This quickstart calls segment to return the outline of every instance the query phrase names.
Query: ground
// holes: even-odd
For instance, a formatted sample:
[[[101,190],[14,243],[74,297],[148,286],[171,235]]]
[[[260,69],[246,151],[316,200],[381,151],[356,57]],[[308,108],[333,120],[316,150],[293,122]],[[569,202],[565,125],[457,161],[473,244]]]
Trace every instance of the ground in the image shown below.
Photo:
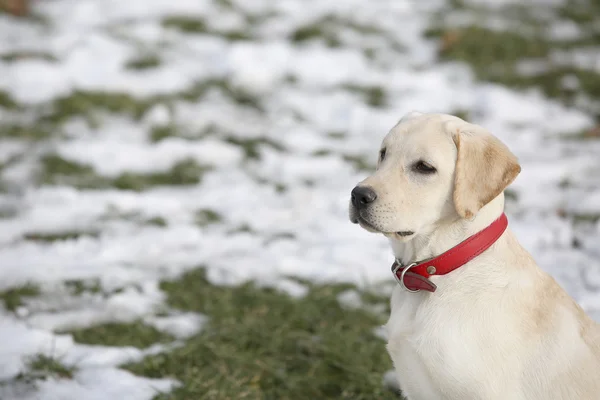
[[[393,259],[384,238],[363,231],[347,221],[349,190],[374,167],[380,140],[404,113],[413,110],[453,113],[482,125],[503,140],[519,157],[523,171],[507,192],[510,227],[539,263],[595,318],[600,321],[600,101],[599,2],[592,0],[537,2],[527,6],[508,0],[335,2],[250,0],[173,1],[42,0],[32,3],[30,15],[21,18],[0,14],[0,121],[0,321],[0,399],[215,399],[400,398],[381,383],[391,365],[380,326],[385,323],[393,281],[389,268]]]

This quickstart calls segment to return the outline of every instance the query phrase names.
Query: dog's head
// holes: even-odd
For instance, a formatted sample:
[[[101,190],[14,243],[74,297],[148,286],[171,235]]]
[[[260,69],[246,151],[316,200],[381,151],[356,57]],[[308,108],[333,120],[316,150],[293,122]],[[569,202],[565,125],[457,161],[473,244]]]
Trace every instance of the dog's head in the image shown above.
[[[453,116],[442,114],[423,114],[414,112],[404,116],[382,141],[376,172],[361,182],[352,190],[350,205],[350,220],[373,232],[383,233],[389,237],[407,242],[417,235],[431,232],[440,221],[452,218],[473,218],[482,207],[501,194],[520,172],[520,167],[516,158],[505,145],[483,128]]]

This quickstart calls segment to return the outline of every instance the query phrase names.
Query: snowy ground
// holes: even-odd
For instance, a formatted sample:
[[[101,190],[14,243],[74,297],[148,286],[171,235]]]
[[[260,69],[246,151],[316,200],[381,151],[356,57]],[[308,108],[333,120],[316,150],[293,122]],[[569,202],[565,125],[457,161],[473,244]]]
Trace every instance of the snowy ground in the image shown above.
[[[511,188],[508,209],[511,227],[543,268],[552,274],[596,319],[600,320],[600,139],[581,139],[580,134],[594,127],[591,100],[583,98],[571,108],[535,90],[518,92],[505,86],[478,81],[467,64],[438,62],[436,41],[423,37],[441,3],[412,1],[251,1],[133,0],[125,2],[94,0],[41,0],[35,3],[35,17],[20,21],[0,14],[0,177],[0,292],[5,299],[28,292],[0,312],[0,397],[4,399],[147,399],[177,383],[171,379],[142,379],[116,367],[166,349],[167,343],[143,348],[78,345],[69,334],[56,333],[106,322],[143,321],[180,339],[195,334],[210,317],[166,308],[159,282],[203,265],[212,284],[236,285],[250,279],[300,297],[307,289],[291,276],[317,282],[349,282],[362,287],[390,280],[387,241],[350,225],[346,214],[349,192],[374,164],[380,140],[403,113],[412,110],[468,113],[469,119],[490,129],[519,156],[523,171]],[[46,379],[31,387],[16,378],[26,372],[28,356],[58,353],[65,364],[77,364],[73,379]],[[579,49],[578,67],[598,70],[598,51]],[[578,26],[560,20],[554,25],[557,36],[578,36]],[[466,22],[457,12],[456,23]]]

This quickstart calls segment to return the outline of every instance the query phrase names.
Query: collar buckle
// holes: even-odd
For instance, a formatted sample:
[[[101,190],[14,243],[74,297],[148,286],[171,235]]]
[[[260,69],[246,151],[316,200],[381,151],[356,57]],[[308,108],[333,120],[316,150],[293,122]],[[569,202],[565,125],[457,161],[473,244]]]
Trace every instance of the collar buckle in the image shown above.
[[[400,261],[401,260],[396,259],[396,265],[392,271],[396,280],[403,290],[408,291],[408,292],[415,293],[420,291],[420,289],[413,290],[408,288],[404,282],[404,278],[406,273],[412,268],[419,264],[414,262],[404,267]],[[402,270],[399,278],[398,276],[397,271]]]

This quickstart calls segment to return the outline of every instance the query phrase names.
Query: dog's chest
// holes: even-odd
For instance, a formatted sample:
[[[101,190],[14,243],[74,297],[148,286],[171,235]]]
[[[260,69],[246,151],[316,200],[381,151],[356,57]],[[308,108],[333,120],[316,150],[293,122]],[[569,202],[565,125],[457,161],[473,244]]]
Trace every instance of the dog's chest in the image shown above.
[[[477,362],[474,362],[477,346],[470,346],[474,341],[473,337],[461,338],[468,317],[462,318],[454,311],[455,318],[448,318],[451,305],[430,300],[429,293],[408,293],[396,287],[391,304],[392,311],[386,327],[388,338],[387,348],[393,362],[400,385],[405,395],[411,400],[438,400],[453,398],[475,398],[472,393],[466,393],[464,385],[457,385],[457,382],[479,375]]]
[[[436,387],[431,382],[431,374],[424,362],[423,358],[418,349],[418,345],[415,340],[422,327],[419,326],[417,314],[422,302],[422,295],[403,292],[396,288],[392,297],[391,306],[391,314],[386,326],[388,338],[387,349],[393,362],[397,378],[404,395],[411,400],[437,400],[442,398]]]

